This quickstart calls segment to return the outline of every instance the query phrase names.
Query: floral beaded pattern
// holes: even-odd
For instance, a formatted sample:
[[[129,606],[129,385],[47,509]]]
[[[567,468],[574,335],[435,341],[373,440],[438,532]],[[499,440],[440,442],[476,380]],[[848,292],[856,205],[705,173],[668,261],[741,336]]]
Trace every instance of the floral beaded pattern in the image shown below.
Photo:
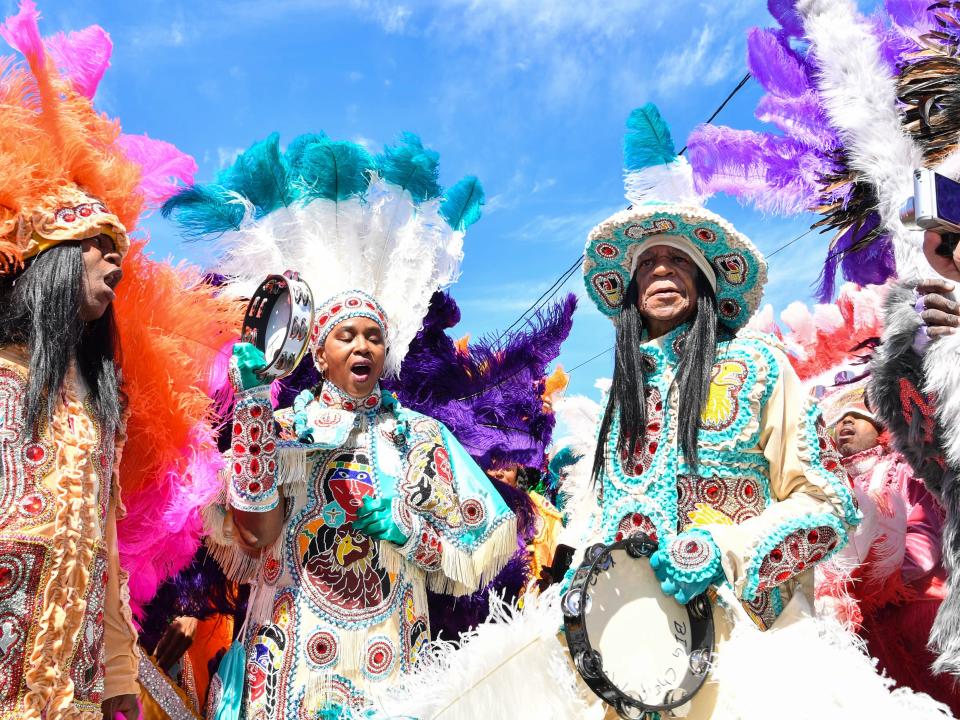
[[[838,532],[832,527],[828,525],[809,529],[801,528],[791,533],[767,554],[760,567],[757,588],[760,592],[781,584],[807,569],[811,565],[821,560],[836,549],[840,540]]]
[[[438,571],[442,565],[443,548],[443,542],[436,530],[427,522],[423,521],[418,517],[408,540],[398,551],[409,560],[428,572]]]
[[[275,422],[295,428],[294,436],[310,440],[276,442],[283,461],[277,482],[283,485],[287,514],[278,560],[265,559],[252,627],[257,627],[247,641],[248,657],[247,711],[249,717],[311,717],[318,706],[339,703],[359,706],[415,664],[430,634],[424,588],[461,592],[474,591],[483,571],[472,565],[474,552],[493,564],[505,562],[516,536],[512,515],[475,463],[465,464],[464,452],[439,422],[400,407],[393,397],[377,390],[366,398],[350,398],[328,384],[316,395],[300,394],[291,413],[279,412]],[[372,538],[353,528],[359,507],[366,498],[391,498],[391,517],[409,535],[404,547]],[[272,602],[272,618],[263,616]],[[272,432],[276,423],[265,422]]]
[[[269,401],[269,390],[265,388],[256,388],[243,394],[235,406],[232,445],[233,464],[230,491],[230,504],[239,511],[264,512],[277,507],[280,498],[276,485],[277,453],[275,434],[272,425],[272,408]]]

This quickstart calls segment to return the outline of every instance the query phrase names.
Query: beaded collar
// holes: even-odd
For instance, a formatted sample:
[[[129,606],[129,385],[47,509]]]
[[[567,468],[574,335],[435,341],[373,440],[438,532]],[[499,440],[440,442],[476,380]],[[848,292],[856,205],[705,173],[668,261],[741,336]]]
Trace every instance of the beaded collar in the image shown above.
[[[682,324],[670,331],[655,339],[648,339],[646,329],[644,329],[640,349],[644,357],[644,371],[647,375],[659,373],[664,369],[658,366],[657,360],[662,357],[668,366],[676,366],[679,360],[679,355],[684,336],[692,324],[688,322]]]
[[[378,383],[370,394],[362,398],[355,398],[346,393],[329,381],[325,381],[319,394],[318,401],[330,408],[341,409],[354,412],[362,410],[374,410],[380,407],[382,400],[382,392]]]

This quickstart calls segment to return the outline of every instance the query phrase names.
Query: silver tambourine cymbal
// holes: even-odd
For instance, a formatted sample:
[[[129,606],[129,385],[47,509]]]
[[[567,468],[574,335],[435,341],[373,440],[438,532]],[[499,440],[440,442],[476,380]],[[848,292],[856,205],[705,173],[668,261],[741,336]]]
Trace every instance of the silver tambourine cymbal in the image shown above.
[[[623,718],[638,719],[653,713],[667,714],[685,704],[698,692],[707,678],[713,657],[714,635],[712,605],[706,594],[699,595],[685,606],[663,593],[648,560],[658,545],[646,535],[641,534],[610,545],[593,545],[586,550],[583,562],[576,571],[562,603],[567,644],[577,670],[588,686]]]
[[[268,275],[252,296],[246,310],[241,330],[241,341],[253,344],[264,353],[268,365],[258,373],[262,378],[271,382],[291,374],[307,352],[314,313],[314,304],[312,291],[296,272],[288,270],[281,275]]]

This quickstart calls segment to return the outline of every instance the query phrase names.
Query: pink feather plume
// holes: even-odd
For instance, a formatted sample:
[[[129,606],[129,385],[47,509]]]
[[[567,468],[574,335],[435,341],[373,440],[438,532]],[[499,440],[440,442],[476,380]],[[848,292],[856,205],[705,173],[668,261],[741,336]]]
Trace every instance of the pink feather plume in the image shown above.
[[[167,142],[150,138],[146,135],[125,135],[119,138],[120,146],[127,157],[142,166],[143,172],[140,189],[146,199],[148,207],[157,207],[181,188],[181,184],[186,185],[191,184],[199,167],[193,157],[181,151],[173,145]]]

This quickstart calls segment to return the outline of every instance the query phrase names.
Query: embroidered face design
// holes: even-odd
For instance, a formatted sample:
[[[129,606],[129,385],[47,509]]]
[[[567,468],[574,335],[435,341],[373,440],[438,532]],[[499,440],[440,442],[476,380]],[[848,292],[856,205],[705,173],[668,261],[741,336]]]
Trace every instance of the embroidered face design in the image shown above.
[[[747,265],[745,259],[740,254],[734,253],[719,255],[714,259],[714,265],[718,273],[723,275],[729,284],[736,286],[742,285],[745,282],[747,274]]]
[[[594,276],[592,281],[596,290],[607,305],[612,308],[618,308],[622,305],[624,292],[624,286],[623,281],[619,273],[615,271],[607,271],[599,273]]]
[[[361,463],[344,461],[333,461],[331,465],[333,470],[328,482],[331,493],[334,499],[345,512],[344,520],[349,523],[355,520],[364,497],[373,497],[375,493],[370,466]]]

